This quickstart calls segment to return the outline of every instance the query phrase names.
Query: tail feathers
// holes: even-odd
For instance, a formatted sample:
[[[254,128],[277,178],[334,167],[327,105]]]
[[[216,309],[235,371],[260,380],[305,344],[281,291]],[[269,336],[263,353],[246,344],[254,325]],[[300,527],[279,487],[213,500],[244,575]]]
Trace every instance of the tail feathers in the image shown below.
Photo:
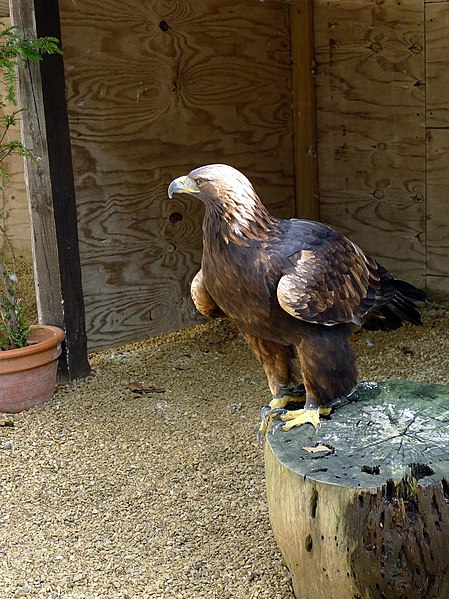
[[[366,316],[362,327],[368,330],[394,330],[400,327],[405,322],[409,322],[416,325],[422,325],[421,315],[414,302],[427,302],[428,298],[423,291],[404,281],[392,278],[387,281],[394,287],[395,292],[392,298],[385,304],[376,308]]]
[[[396,290],[400,292],[400,294],[404,296],[408,299],[416,301],[425,303],[429,301],[427,295],[420,289],[405,281],[397,279],[392,279],[392,283]]]

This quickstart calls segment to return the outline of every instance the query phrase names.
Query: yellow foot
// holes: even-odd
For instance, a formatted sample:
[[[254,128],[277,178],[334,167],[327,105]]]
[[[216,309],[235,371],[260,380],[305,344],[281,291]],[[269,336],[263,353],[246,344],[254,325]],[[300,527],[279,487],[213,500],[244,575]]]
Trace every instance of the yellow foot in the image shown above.
[[[269,408],[274,409],[284,408],[289,403],[304,403],[306,399],[305,391],[303,385],[298,385],[297,387],[291,388],[287,390],[283,390],[279,396],[273,398],[269,404]]]
[[[302,385],[288,390],[278,397],[273,398],[269,405],[262,408],[261,413],[261,421],[257,435],[257,439],[260,446],[263,446],[265,439],[270,427],[272,420],[275,416],[288,413],[284,406],[291,402],[304,402],[306,399],[305,395],[303,394],[304,390]]]
[[[319,425],[319,419],[320,415],[329,415],[331,411],[331,408],[323,408],[308,408],[297,410],[288,411],[280,416],[281,420],[286,423],[282,428],[287,431],[296,426],[301,426],[308,423],[312,424],[317,429]]]

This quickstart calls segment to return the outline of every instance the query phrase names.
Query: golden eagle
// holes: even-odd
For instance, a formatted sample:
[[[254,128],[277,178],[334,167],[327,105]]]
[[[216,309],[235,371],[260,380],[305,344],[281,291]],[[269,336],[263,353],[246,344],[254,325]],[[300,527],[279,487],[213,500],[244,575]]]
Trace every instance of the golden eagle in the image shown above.
[[[415,306],[414,301],[426,301],[425,293],[406,282],[397,279],[349,239],[322,223],[299,219],[281,220],[270,215],[262,203],[249,180],[240,172],[228,165],[214,164],[200,167],[172,181],[168,189],[169,198],[176,193],[193,195],[205,204],[202,265],[191,285],[192,298],[198,311],[207,316],[226,316],[239,328],[264,369],[273,398],[269,405],[263,409],[260,434],[264,433],[270,417],[281,412],[285,430],[307,423],[318,425],[320,412],[326,413],[354,389],[357,379],[356,365],[349,338],[356,325],[371,330],[394,330],[406,321],[421,325],[420,314]],[[299,359],[304,386],[295,387],[290,360],[293,352]],[[304,409],[287,411],[283,408],[304,389],[306,397]]]

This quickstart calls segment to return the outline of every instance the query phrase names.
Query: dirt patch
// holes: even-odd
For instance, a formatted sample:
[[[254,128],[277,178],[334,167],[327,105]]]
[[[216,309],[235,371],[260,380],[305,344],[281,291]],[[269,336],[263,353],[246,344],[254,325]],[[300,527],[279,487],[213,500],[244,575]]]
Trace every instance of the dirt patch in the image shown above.
[[[255,442],[260,410],[271,398],[261,369],[237,332],[224,321],[91,355],[93,374],[87,379],[59,388],[51,403],[13,417],[14,427],[0,427],[1,493],[0,530],[0,597],[89,598],[102,597],[259,598],[292,599],[290,578],[277,549],[269,525],[265,495],[263,455]],[[424,312],[425,327],[406,327],[390,334],[362,333],[353,341],[359,360],[360,378],[371,380],[403,378],[449,384],[449,311],[431,309]]]

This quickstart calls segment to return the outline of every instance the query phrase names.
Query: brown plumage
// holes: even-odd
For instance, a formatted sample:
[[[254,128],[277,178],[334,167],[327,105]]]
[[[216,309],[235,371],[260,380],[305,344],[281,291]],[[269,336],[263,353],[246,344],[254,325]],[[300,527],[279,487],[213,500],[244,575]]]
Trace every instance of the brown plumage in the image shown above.
[[[341,397],[349,394],[356,384],[357,372],[349,337],[355,325],[370,329],[394,330],[405,321],[421,325],[420,315],[413,301],[426,301],[425,294],[408,283],[398,280],[347,238],[324,224],[300,219],[280,220],[271,216],[261,202],[248,179],[238,171],[228,165],[209,165],[193,170],[188,176],[180,177],[170,184],[168,195],[183,193],[195,196],[205,204],[206,208],[203,224],[203,248],[202,267],[192,283],[192,296],[197,309],[207,316],[226,316],[239,327],[264,369],[273,397],[268,414],[278,413],[295,393],[290,357],[295,353],[299,359],[306,393],[306,409],[282,415],[283,420],[289,421],[287,428],[307,422],[318,423],[318,408],[330,407]]]

